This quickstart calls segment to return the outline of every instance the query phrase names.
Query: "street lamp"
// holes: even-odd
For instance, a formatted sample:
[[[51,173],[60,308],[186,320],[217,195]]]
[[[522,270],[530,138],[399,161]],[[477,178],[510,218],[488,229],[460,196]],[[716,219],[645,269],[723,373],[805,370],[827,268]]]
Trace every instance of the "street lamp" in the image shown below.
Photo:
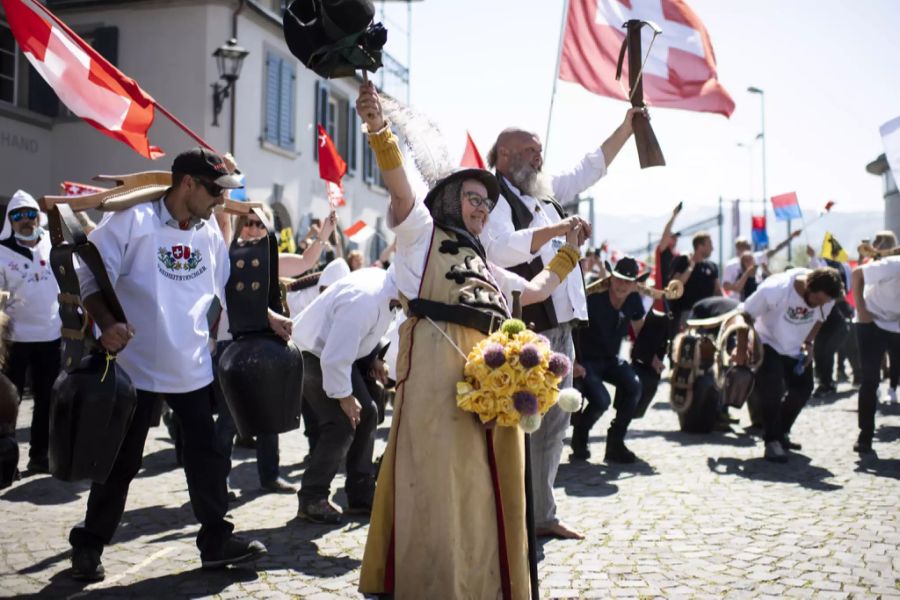
[[[237,40],[232,38],[214,51],[213,56],[216,60],[220,80],[212,84],[213,92],[213,126],[218,126],[218,117],[224,105],[224,101],[232,94],[236,82],[239,77],[243,62],[249,51],[237,45]],[[232,114],[232,130],[234,115]]]
[[[764,91],[757,87],[751,86],[747,88],[747,92],[754,94],[758,94],[760,98],[761,114],[761,131],[756,138],[762,140],[762,181],[763,203],[763,215],[767,223],[767,204],[769,200],[767,193],[766,177],[767,175],[766,150],[765,119],[765,106]],[[790,244],[788,246],[788,260],[792,260],[792,250]],[[790,237],[791,229],[791,224],[789,219],[787,225],[788,236]]]

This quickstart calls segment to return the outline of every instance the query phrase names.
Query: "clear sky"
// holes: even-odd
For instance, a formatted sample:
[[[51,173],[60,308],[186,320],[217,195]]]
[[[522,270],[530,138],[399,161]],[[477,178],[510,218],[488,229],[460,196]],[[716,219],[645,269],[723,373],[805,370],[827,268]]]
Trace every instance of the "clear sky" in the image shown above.
[[[900,2],[891,0],[687,0],[708,29],[718,63],[719,79],[737,103],[730,120],[718,115],[669,109],[651,109],[654,129],[667,159],[667,167],[640,171],[632,142],[615,160],[608,176],[592,189],[602,214],[660,216],[681,200],[694,208],[717,205],[718,198],[762,198],[760,143],[750,151],[737,146],[738,142],[751,143],[760,129],[760,97],[746,92],[748,85],[765,90],[768,196],[795,190],[805,211],[816,211],[830,199],[837,201],[835,211],[882,211],[881,179],[865,172],[865,165],[883,152],[878,126],[900,114],[900,45],[895,29],[900,20]],[[452,153],[461,155],[467,128],[484,155],[501,129],[513,125],[530,128],[544,137],[556,70],[563,0],[427,0],[413,4],[411,60],[412,104],[439,122]],[[551,172],[570,166],[605,139],[622,118],[627,104],[591,94],[574,84],[558,82],[546,166]],[[402,32],[390,39],[388,49],[407,58]],[[405,6],[388,8],[388,18],[399,18],[405,24]]]

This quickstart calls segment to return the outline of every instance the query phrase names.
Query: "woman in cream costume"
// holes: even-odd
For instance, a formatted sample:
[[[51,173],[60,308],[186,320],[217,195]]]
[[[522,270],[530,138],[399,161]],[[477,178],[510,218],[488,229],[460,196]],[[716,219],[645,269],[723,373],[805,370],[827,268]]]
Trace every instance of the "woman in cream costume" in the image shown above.
[[[393,420],[386,451],[381,464],[359,587],[364,594],[388,594],[397,599],[525,599],[530,597],[525,518],[523,434],[518,428],[492,427],[456,406],[456,383],[462,379],[466,353],[508,316],[512,291],[520,291],[523,305],[543,301],[577,264],[583,233],[578,223],[566,234],[566,243],[546,269],[529,281],[487,262],[478,237],[500,192],[493,174],[480,168],[459,170],[436,182],[423,201],[417,203],[404,169],[397,139],[386,121],[374,86],[363,84],[357,104],[391,199],[388,221],[396,235],[395,277],[408,318],[401,326]]]

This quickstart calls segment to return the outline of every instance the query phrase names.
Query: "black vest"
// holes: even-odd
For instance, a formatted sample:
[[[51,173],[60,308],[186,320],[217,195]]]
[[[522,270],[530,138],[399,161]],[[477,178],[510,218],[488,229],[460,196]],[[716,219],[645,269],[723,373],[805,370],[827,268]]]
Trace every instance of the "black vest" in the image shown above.
[[[538,333],[559,326],[552,298],[548,297],[545,301],[523,307],[521,319]],[[512,222],[515,230],[521,230],[530,227],[533,217],[532,213],[515,192],[510,189],[503,175],[498,174],[497,178],[499,183],[501,196],[506,200],[510,207]],[[530,280],[543,270],[545,266],[541,257],[537,256],[533,260],[510,267],[508,270]],[[552,206],[562,219],[567,217],[566,212],[558,201],[551,197],[537,199],[540,203],[548,208]]]

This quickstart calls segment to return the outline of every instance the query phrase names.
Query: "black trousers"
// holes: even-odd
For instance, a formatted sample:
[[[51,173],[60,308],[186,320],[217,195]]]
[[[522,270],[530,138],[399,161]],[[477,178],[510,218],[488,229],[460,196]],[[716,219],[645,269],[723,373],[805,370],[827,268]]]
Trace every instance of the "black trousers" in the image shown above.
[[[793,424],[811,395],[813,388],[813,375],[811,367],[807,365],[800,374],[796,373],[797,358],[780,354],[769,345],[764,345],[764,359],[755,376],[755,384],[758,395],[763,421],[765,442],[780,441],[788,435]]]
[[[103,547],[110,543],[123,514],[130,484],[141,467],[144,446],[149,428],[155,419],[155,407],[160,398],[166,401],[180,420],[182,426],[184,467],[192,509],[201,526],[196,541],[202,557],[216,554],[231,534],[234,526],[225,519],[228,506],[226,480],[227,460],[216,441],[212,411],[212,389],[209,385],[195,391],[179,394],[160,394],[141,390],[137,390],[137,405],[133,419],[109,477],[105,484],[93,483],[89,496],[84,526],[72,528],[68,539],[73,547],[90,547],[102,552]]]
[[[21,402],[27,372],[30,368],[34,398],[30,436],[30,448],[29,455],[31,459],[46,460],[48,455],[50,403],[53,385],[60,371],[61,365],[61,346],[60,339],[47,342],[11,342],[4,373],[16,387]]]
[[[377,407],[366,387],[362,372],[357,364],[353,365],[351,374],[352,392],[362,407],[360,421],[355,430],[337,399],[330,398],[324,393],[321,367],[319,358],[309,352],[303,352],[304,364],[303,400],[314,412],[318,423],[319,437],[302,478],[298,495],[302,503],[314,502],[329,497],[331,485],[346,455],[346,493],[350,504],[371,502],[374,489],[374,471],[373,458],[375,433],[378,418]]]
[[[849,321],[836,306],[829,314],[816,336],[814,347],[814,353],[815,375],[820,385],[833,385],[833,378],[835,355],[845,344],[850,332]]]
[[[861,375],[861,382],[858,399],[858,422],[861,434],[871,440],[874,433],[874,423],[877,401],[877,389],[881,379],[881,364],[885,352],[889,353],[893,365],[894,359],[900,359],[900,333],[893,332],[882,329],[873,323],[856,323],[856,329],[860,351]]]
[[[608,438],[621,441],[626,433],[641,395],[642,388],[640,380],[630,363],[616,357],[607,359],[586,360],[582,363],[587,375],[575,382],[575,386],[584,394],[587,400],[587,406],[573,418],[573,443],[582,441],[586,444],[590,430],[610,405],[610,396],[603,382],[613,384],[616,389],[614,401],[615,415],[608,430]]]

